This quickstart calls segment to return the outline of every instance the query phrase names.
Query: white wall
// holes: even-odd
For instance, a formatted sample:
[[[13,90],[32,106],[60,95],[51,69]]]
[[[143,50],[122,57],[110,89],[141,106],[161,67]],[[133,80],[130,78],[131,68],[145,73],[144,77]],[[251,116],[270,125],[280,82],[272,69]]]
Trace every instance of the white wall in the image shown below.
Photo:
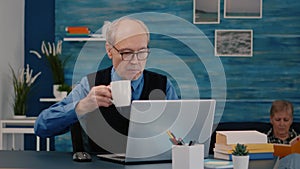
[[[6,118],[12,116],[12,99],[13,91],[11,77],[11,72],[9,66],[9,64],[16,70],[24,65],[24,5],[24,0],[0,0],[0,60],[0,97],[1,95],[0,102],[0,119]]]

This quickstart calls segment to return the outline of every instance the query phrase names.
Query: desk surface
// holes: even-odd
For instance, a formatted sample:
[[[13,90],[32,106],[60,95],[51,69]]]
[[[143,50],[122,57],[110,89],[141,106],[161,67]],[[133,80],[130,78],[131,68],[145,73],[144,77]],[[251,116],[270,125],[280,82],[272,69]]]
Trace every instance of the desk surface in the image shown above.
[[[72,153],[68,152],[59,152],[51,151],[53,152],[39,151],[40,152],[34,151],[0,151],[0,169],[7,168],[15,168],[48,169],[58,169],[62,168],[63,169],[97,169],[156,169],[172,169],[172,163],[149,164],[141,165],[142,164],[132,165],[126,165],[118,164],[101,160],[94,156],[92,162],[76,162],[72,160]],[[272,160],[252,160],[250,162],[249,169],[272,169],[274,161]]]

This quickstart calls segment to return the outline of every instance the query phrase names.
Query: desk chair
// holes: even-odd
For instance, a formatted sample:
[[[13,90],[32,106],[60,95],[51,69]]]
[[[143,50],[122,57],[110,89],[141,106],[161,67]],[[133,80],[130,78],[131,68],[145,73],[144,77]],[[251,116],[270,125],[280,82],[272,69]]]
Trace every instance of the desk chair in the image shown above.
[[[78,152],[83,151],[91,153],[104,154],[108,154],[109,152],[105,150],[96,144],[88,135],[82,127],[79,121],[78,121],[71,126],[71,135],[73,150],[73,152]],[[104,113],[102,114],[106,121],[112,128],[126,136],[128,132],[129,120],[119,113],[115,113],[111,111],[113,113],[106,114]],[[101,137],[101,132],[93,130],[100,127],[95,119],[99,118],[99,112],[97,111],[93,111],[95,112],[91,112],[87,115],[86,115],[84,119],[86,128],[91,128],[93,129],[89,131],[88,130],[89,134],[95,135],[94,136],[99,134]],[[123,110],[129,111],[130,109],[124,107]],[[103,137],[108,137],[106,136],[108,135],[104,136]],[[109,109],[111,108],[107,108],[105,109]],[[97,138],[100,139],[102,138]]]
[[[81,122],[85,124],[83,124],[85,128],[82,128],[82,127],[79,121],[73,124],[70,129],[71,131],[71,136],[73,148],[73,151],[76,152],[83,151],[91,153],[104,154],[108,154],[109,152],[97,145],[92,139],[97,139],[101,142],[102,137],[110,137],[107,135],[102,135],[101,130],[106,130],[106,128],[103,128],[103,125],[99,125],[99,120],[101,121],[100,117],[99,116],[99,110],[95,110],[95,111],[89,113],[85,115]],[[101,108],[104,110],[109,112],[111,113],[102,113],[103,120],[105,120],[109,126],[110,126],[115,130],[119,132],[124,135],[127,135],[128,132],[129,120],[120,113],[114,111],[112,107],[107,107],[109,108]],[[130,111],[129,107],[122,107],[122,111],[126,112]],[[89,130],[85,131],[85,129],[89,129],[91,130]],[[90,138],[88,134],[92,136]],[[97,120],[94,119],[99,119]],[[96,136],[97,138],[94,137]]]
[[[101,154],[107,153],[107,151],[106,151],[97,145],[86,133],[83,129],[80,124],[80,122],[75,122],[71,127],[71,135],[73,151],[74,153],[77,152],[85,152]]]

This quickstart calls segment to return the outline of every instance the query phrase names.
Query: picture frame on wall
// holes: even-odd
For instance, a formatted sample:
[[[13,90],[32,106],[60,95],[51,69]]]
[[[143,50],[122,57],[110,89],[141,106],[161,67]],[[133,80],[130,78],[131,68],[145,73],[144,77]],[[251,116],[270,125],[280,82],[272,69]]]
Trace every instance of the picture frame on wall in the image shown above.
[[[220,0],[194,0],[193,7],[193,20],[194,24],[219,24],[220,22]]]
[[[253,53],[253,30],[251,29],[237,29],[235,30],[215,30],[215,56],[228,56],[247,57],[252,57]]]
[[[224,0],[224,18],[262,18],[262,0]]]

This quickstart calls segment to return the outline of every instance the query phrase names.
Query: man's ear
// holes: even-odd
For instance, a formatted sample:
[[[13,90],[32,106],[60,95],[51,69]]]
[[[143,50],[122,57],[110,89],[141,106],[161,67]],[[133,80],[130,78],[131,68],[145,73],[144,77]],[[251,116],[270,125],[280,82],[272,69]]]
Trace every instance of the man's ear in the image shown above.
[[[105,49],[106,47],[106,52],[109,58],[112,59],[112,53],[111,52],[112,48],[110,44],[106,42]]]

